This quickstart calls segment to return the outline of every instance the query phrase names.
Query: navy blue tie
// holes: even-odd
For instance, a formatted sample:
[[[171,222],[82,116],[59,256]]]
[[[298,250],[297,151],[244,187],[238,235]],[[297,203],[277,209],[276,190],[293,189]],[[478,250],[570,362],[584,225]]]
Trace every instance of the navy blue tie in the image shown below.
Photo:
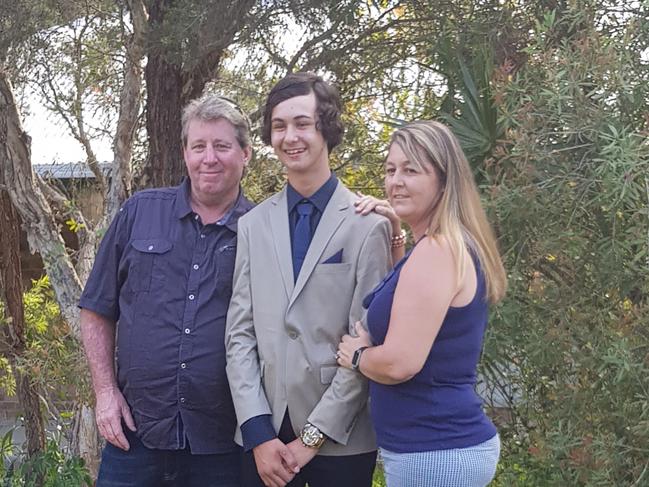
[[[294,281],[296,281],[305,258],[311,239],[311,226],[310,217],[313,211],[313,206],[311,202],[305,200],[296,205],[298,217],[294,231],[292,248],[293,258]]]

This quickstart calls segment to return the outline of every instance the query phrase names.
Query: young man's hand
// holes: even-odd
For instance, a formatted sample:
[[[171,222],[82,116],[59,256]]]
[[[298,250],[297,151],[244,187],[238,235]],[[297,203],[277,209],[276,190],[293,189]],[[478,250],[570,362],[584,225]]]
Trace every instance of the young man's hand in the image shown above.
[[[292,453],[298,464],[300,468],[304,467],[307,464],[313,459],[318,452],[318,448],[310,448],[305,446],[299,438],[287,444],[287,446]]]
[[[258,473],[264,483],[268,487],[283,487],[295,477],[295,474],[299,472],[300,466],[289,448],[280,440],[275,438],[259,445],[252,449]]]

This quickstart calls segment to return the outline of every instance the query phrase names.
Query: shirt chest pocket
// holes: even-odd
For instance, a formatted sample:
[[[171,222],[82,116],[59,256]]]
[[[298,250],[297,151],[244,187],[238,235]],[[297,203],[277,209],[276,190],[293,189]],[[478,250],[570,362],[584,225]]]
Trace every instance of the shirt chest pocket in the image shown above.
[[[150,289],[155,267],[160,265],[163,258],[169,253],[173,246],[171,242],[165,239],[140,239],[131,241],[131,245],[133,249],[133,254],[132,263],[129,272],[129,280],[133,291],[147,291]]]
[[[217,251],[217,285],[221,288],[231,288],[232,286],[233,274],[236,255],[236,243],[233,242],[229,244],[219,247]]]

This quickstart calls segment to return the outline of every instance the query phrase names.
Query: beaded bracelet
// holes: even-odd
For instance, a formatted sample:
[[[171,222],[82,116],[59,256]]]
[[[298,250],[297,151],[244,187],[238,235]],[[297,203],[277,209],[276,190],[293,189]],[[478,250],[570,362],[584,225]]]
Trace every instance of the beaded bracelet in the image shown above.
[[[406,240],[406,232],[403,228],[400,233],[391,237],[391,248],[397,248],[405,246]]]

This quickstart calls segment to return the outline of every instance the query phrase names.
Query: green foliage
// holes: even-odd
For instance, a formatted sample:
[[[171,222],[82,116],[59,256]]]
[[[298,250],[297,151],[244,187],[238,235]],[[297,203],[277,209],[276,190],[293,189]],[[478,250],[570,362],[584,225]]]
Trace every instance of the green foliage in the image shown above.
[[[26,341],[26,349],[22,355],[17,358],[15,366],[20,368],[32,381],[47,405],[47,412],[58,419],[68,417],[67,409],[72,407],[73,400],[86,400],[89,388],[80,349],[67,324],[62,317],[47,276],[31,282],[33,286],[23,295]],[[14,395],[16,386],[14,376],[8,360],[0,357],[0,386],[7,395]],[[0,304],[0,318],[4,314]],[[0,326],[7,326],[1,319]]]
[[[14,396],[16,392],[16,386],[15,379],[13,375],[10,363],[7,357],[3,356],[0,359],[0,388],[9,396]],[[5,316],[5,308],[4,303],[0,300],[0,328],[8,327],[11,319]]]
[[[13,459],[15,448],[13,442],[13,437],[14,429],[9,429],[0,439],[0,480],[13,470],[14,459]]]
[[[493,72],[491,54],[484,49],[474,61],[472,71],[460,57],[458,61],[458,69],[461,74],[458,94],[462,100],[458,103],[456,112],[442,113],[442,119],[450,126],[460,142],[467,158],[476,166],[492,153],[498,142],[503,136],[502,124],[498,124],[498,114],[491,95],[489,75]]]
[[[18,366],[26,368],[41,392],[54,403],[61,404],[76,398],[82,398],[90,390],[86,380],[87,375],[82,368],[84,363],[81,356],[81,350],[67,323],[63,320],[48,278],[46,276],[32,282],[32,288],[23,295],[26,327],[27,349]]]
[[[490,181],[484,187],[497,223],[511,281],[507,300],[496,310],[486,346],[486,360],[492,381],[506,383],[502,390],[509,390],[511,419],[502,423],[504,447],[497,485],[645,485],[648,481],[646,439],[649,435],[649,339],[646,326],[649,319],[647,252],[648,248],[649,148],[646,143],[647,121],[626,111],[628,93],[632,93],[640,113],[648,113],[649,90],[634,77],[647,77],[647,65],[631,63],[626,54],[628,40],[596,30],[593,9],[563,11],[561,16],[546,14],[527,50],[528,62],[513,78],[496,72],[494,84],[506,137],[500,152],[486,169]]]
[[[386,487],[386,482],[384,478],[384,471],[382,467],[382,464],[378,463],[377,463],[373,476],[373,480],[372,487]]]
[[[94,484],[81,458],[67,456],[60,446],[59,441],[53,438],[48,439],[44,450],[29,458],[23,452],[16,456],[13,445],[13,430],[9,430],[0,441],[0,453],[2,461],[0,465],[0,480],[3,486],[10,487],[81,487]]]
[[[54,440],[48,440],[44,451],[23,463],[17,468],[15,476],[11,485],[29,487],[81,487],[85,485],[92,485],[93,481],[88,472],[82,459],[78,457],[69,457],[62,451]]]
[[[65,223],[71,232],[76,233],[80,230],[84,228],[85,228],[84,224],[80,223],[74,219],[73,218],[69,218],[69,219],[65,221]]]

